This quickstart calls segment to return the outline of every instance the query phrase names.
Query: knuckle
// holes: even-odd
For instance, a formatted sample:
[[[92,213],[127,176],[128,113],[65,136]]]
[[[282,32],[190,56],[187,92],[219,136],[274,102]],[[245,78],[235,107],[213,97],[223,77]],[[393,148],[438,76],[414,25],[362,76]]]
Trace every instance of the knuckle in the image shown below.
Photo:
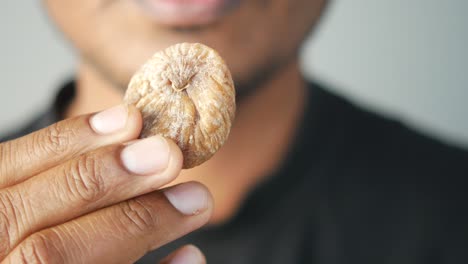
[[[73,129],[63,123],[59,122],[52,125],[46,129],[45,129],[44,133],[38,133],[39,138],[38,141],[44,150],[51,153],[59,154],[63,153],[70,147],[71,139],[74,133]]]
[[[39,234],[34,234],[23,242],[18,249],[18,253],[19,263],[31,263],[38,264],[53,263],[57,263],[53,256],[55,256],[53,253],[54,249],[49,239],[43,235]]]
[[[0,247],[0,257],[5,253],[10,251],[14,245],[19,233],[19,222],[17,209],[14,205],[11,196],[4,192],[0,193],[0,236],[1,240]]]
[[[91,155],[83,155],[69,163],[71,164],[65,173],[66,177],[66,185],[67,190],[71,195],[84,202],[96,201],[102,198],[106,194],[107,188],[103,174],[104,170],[100,163]]]
[[[6,253],[10,251],[12,246],[11,240],[10,229],[9,231],[10,226],[8,217],[4,211],[0,208],[0,235],[2,242],[1,240],[0,247],[0,259],[2,259]]]
[[[119,204],[119,206],[122,216],[123,214],[122,223],[123,227],[131,234],[139,234],[153,230],[158,224],[158,216],[154,214],[152,209],[147,205],[146,205],[138,198],[134,198],[136,199],[128,200]]]

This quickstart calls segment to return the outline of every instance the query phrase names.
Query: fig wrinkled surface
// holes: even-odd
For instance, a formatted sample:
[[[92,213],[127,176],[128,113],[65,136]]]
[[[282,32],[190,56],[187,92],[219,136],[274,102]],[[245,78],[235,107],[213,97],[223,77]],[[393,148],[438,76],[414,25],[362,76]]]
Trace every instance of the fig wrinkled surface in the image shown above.
[[[158,134],[174,140],[182,150],[184,157],[183,168],[191,168],[200,164],[212,157],[217,150],[223,145],[229,134],[235,114],[235,90],[230,71],[224,61],[216,51],[202,44],[196,43],[180,43],[156,53],[134,74],[129,83],[124,99],[126,103],[135,105],[141,111],[143,118],[143,127],[140,137],[143,138]]]

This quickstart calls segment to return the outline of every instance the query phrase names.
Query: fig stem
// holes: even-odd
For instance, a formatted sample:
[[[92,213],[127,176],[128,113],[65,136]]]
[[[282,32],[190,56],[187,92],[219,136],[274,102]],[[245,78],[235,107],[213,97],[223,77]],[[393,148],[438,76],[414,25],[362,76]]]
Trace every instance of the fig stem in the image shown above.
[[[171,81],[171,85],[174,90],[178,92],[182,91],[188,88],[189,85],[192,79],[195,75],[196,74],[193,74],[189,77],[191,78],[186,79],[186,81],[180,86],[176,86],[175,87],[174,82]]]
[[[171,84],[173,85],[171,85],[174,90],[178,92],[185,90],[189,85],[188,81],[187,83],[185,83],[182,87],[178,87],[174,85],[174,83]]]

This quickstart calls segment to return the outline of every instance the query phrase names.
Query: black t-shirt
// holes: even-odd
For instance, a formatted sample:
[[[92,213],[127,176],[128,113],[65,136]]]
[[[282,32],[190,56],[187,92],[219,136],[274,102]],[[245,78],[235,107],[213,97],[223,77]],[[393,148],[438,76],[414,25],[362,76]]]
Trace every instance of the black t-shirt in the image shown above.
[[[236,215],[226,224],[202,228],[144,257],[137,263],[154,263],[176,247],[188,243],[196,244],[205,254],[209,263],[243,264],[258,263],[315,263],[319,264],[340,263],[419,263],[423,264],[440,263],[468,263],[468,152],[421,135],[399,123],[366,111],[311,82],[308,91],[307,107],[293,143],[286,158],[275,173],[251,192]],[[74,88],[72,83],[62,89],[52,109],[31,124],[9,138],[30,132],[60,119],[60,114],[74,96]]]

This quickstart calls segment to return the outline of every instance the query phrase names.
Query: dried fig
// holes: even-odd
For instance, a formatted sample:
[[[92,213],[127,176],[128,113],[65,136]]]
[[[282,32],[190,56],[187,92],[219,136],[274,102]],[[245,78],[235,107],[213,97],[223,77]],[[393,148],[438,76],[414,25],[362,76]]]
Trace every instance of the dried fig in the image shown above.
[[[223,60],[216,51],[202,44],[196,43],[179,43],[153,55],[134,75],[131,79],[124,99],[126,103],[133,104],[141,111],[143,118],[143,129],[140,136],[143,138],[158,134],[174,140],[182,150],[184,157],[183,168],[190,168],[198,165],[209,159],[223,144],[228,137],[235,114],[235,90],[230,71]]]

